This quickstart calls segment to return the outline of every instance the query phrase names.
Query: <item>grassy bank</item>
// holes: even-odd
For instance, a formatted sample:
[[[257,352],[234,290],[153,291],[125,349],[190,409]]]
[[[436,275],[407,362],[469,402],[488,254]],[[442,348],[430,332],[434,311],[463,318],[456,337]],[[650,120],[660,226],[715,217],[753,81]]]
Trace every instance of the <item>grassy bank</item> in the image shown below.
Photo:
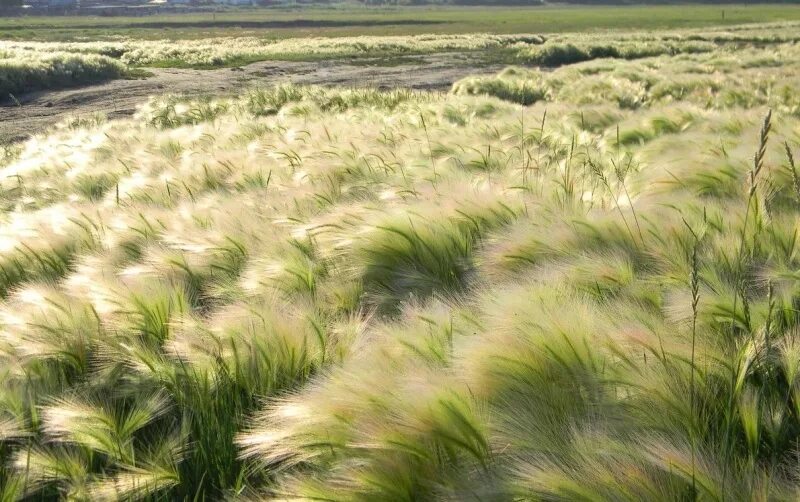
[[[82,54],[63,52],[53,52],[18,50],[0,50],[0,101],[14,100],[14,96],[34,91],[50,89],[58,89],[90,84],[137,74],[137,72],[129,70],[127,66],[111,58],[94,54]]]

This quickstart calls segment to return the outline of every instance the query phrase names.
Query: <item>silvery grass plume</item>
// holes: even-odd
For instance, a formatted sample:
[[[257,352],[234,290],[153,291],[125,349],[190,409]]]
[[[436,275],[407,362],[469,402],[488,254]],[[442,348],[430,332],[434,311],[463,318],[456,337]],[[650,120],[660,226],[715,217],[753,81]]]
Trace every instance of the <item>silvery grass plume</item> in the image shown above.
[[[776,83],[753,85],[757,72],[781,82],[786,68],[774,65],[776,48],[790,62],[796,55],[787,34],[776,27],[776,45],[762,49],[586,62],[544,74],[515,70],[482,81],[500,100],[462,82],[449,94],[280,86],[228,99],[155,98],[131,119],[62,127],[30,141],[2,168],[3,212],[0,218],[0,425],[0,484],[4,498],[85,499],[317,498],[326,500],[511,499],[681,499],[794,498],[799,491],[792,471],[798,437],[797,220],[798,202],[792,163],[800,129],[791,96]],[[533,84],[548,87],[533,105],[524,95]],[[746,30],[714,35],[730,40],[758,35]],[[762,133],[767,104],[774,106],[768,136]],[[704,86],[725,73],[731,85]]]

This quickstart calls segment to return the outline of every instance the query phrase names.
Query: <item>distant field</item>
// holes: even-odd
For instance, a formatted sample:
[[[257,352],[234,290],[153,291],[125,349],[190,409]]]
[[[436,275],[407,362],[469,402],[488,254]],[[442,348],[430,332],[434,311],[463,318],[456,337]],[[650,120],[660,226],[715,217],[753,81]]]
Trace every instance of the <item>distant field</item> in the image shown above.
[[[483,32],[503,34],[518,33],[548,33],[618,29],[666,29],[729,25],[757,22],[800,20],[800,6],[774,5],[744,6],[681,6],[568,7],[443,8],[439,7],[309,9],[259,9],[217,13],[131,17],[31,17],[0,19],[0,39],[60,41],[73,40],[105,40],[123,37],[147,39],[199,39],[224,36],[251,36],[271,38],[285,38],[315,36],[404,35],[428,33],[449,34]]]

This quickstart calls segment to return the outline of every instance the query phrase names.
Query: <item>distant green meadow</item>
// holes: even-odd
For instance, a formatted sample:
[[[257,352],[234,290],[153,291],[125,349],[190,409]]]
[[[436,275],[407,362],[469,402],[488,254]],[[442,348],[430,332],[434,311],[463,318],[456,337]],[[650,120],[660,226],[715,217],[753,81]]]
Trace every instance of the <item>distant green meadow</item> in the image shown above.
[[[146,39],[198,39],[227,36],[249,36],[269,38],[284,38],[318,36],[330,37],[372,35],[456,34],[481,32],[502,34],[578,32],[620,29],[658,29],[691,28],[800,19],[800,6],[791,5],[725,6],[671,5],[667,6],[482,7],[431,7],[274,9],[249,9],[215,13],[211,12],[130,17],[101,17],[97,16],[63,17],[24,17],[0,19],[0,40],[81,41],[127,38]]]

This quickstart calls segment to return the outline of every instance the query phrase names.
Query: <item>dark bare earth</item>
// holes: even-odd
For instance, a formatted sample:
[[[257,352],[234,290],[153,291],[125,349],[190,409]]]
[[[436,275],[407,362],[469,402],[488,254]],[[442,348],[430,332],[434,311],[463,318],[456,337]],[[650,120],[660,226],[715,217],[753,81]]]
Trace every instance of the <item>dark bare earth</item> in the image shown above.
[[[132,115],[137,107],[151,96],[160,94],[207,95],[229,95],[251,86],[264,86],[283,83],[310,84],[363,87],[447,90],[453,82],[465,76],[498,71],[503,66],[478,63],[467,54],[442,53],[422,56],[410,56],[398,64],[388,66],[379,60],[359,60],[357,64],[351,61],[297,62],[270,61],[255,63],[244,67],[209,70],[174,69],[152,69],[153,76],[138,80],[116,80],[101,84],[66,90],[36,92],[19,97],[20,104],[4,102],[0,105],[0,142],[18,141],[43,131],[68,116],[80,116],[100,112],[112,119]]]

